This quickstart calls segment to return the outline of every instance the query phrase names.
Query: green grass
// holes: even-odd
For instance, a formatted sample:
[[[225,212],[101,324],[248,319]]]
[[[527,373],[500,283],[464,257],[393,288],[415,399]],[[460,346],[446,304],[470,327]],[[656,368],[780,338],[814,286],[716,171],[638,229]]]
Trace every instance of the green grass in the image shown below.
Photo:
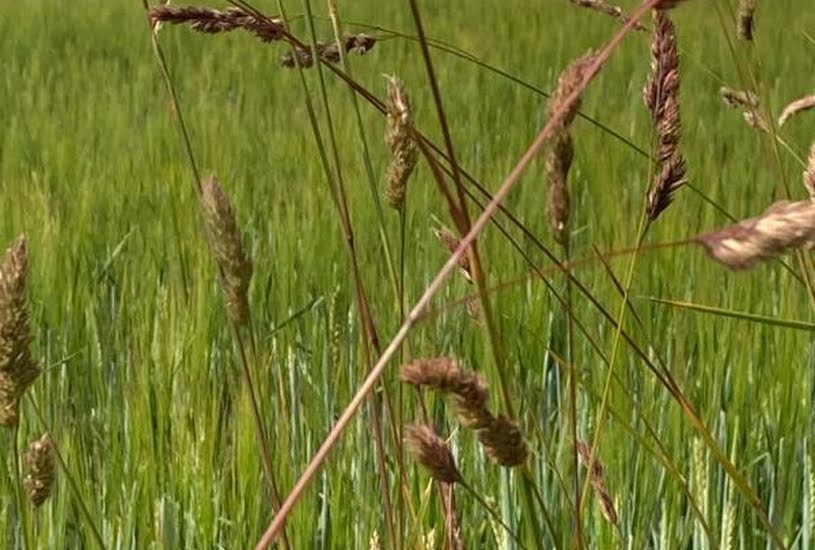
[[[0,244],[25,231],[31,249],[30,295],[35,354],[47,368],[32,390],[109,548],[243,548],[255,543],[271,518],[251,417],[180,141],[138,0],[32,1],[0,4],[0,121]],[[357,388],[365,372],[348,261],[313,139],[297,73],[277,66],[283,45],[263,45],[244,33],[212,37],[165,25],[160,34],[201,169],[218,174],[235,206],[255,263],[251,299],[258,349],[257,382],[273,449],[277,478],[285,494]],[[815,548],[812,485],[814,375],[812,334],[763,320],[814,322],[807,289],[776,263],[733,274],[690,247],[643,253],[634,274],[631,299],[643,326],[628,315],[625,327],[644,348],[662,357],[714,437],[749,481],[788,546]],[[737,42],[735,61],[714,5],[728,13],[733,2],[696,0],[675,11],[683,62],[684,145],[692,184],[737,218],[757,214],[789,186],[797,200],[804,197],[799,164],[783,149],[779,165],[770,144],[716,98],[721,84],[743,87],[739,70],[756,69],[762,94],[776,114],[786,102],[814,90],[815,16],[808,0],[761,2],[755,48]],[[701,469],[696,432],[630,348],[622,345],[616,369],[628,392],[614,384],[600,454],[621,520],[620,534],[604,523],[594,502],[588,505],[584,525],[591,547],[708,548],[678,483],[641,443],[657,448],[642,419],[653,425],[668,458],[698,496],[697,479],[706,480],[707,500],[701,506],[718,541],[726,514],[734,514],[736,547],[766,548],[767,532],[708,452]],[[532,467],[565,549],[570,547],[573,519],[551,465],[571,476],[566,377],[547,350],[563,355],[564,312],[539,281],[532,279],[493,296],[517,402],[533,454]],[[461,0],[421,3],[427,32],[548,91],[566,62],[609,39],[617,24],[558,0]],[[434,59],[460,163],[493,191],[544,123],[545,98],[465,61],[436,50]],[[374,530],[387,541],[368,411],[351,426],[287,524],[294,548],[366,548]],[[571,178],[574,257],[632,246],[648,180],[648,163],[640,154],[580,119],[575,125],[576,159]],[[329,94],[362,269],[381,339],[386,343],[401,323],[382,256],[351,103],[344,85],[328,75]],[[646,149],[651,125],[639,93],[649,71],[647,35],[629,36],[585,96],[583,111]],[[406,81],[420,128],[442,143],[418,43],[389,38],[352,63],[357,80],[383,97],[388,73]],[[422,163],[409,185],[406,294],[414,302],[446,258],[430,231],[434,216],[453,226],[426,164]],[[498,381],[482,330],[459,307],[424,321],[408,339],[413,356],[453,354],[487,375],[498,405]],[[515,525],[522,515],[518,480],[488,463],[471,434],[458,430],[451,439],[464,477]],[[33,514],[38,547],[91,548],[94,540],[62,472],[52,499]],[[648,233],[650,243],[678,240],[727,224],[727,217],[687,187]],[[578,336],[575,362],[584,374],[578,409],[580,437],[590,440],[607,370],[596,351]],[[14,489],[12,432],[0,432],[0,541],[7,548],[24,546]],[[535,164],[506,205],[554,250],[545,216],[546,196],[541,164]],[[415,34],[407,2],[342,2],[341,17]],[[480,250],[492,285],[523,275],[530,268],[494,228],[488,230]],[[463,491],[456,492],[467,547],[497,547],[487,513]],[[600,264],[576,274],[613,315],[622,299]],[[575,313],[609,355],[615,332],[586,299],[575,297]],[[377,175],[386,167],[382,118],[364,103],[362,113]],[[811,112],[788,122],[781,134],[801,158],[815,136]],[[752,314],[754,322],[671,307],[642,297],[688,302]],[[436,505],[425,504],[420,525],[443,541],[443,522]],[[440,307],[474,290],[456,277],[433,303]],[[413,466],[407,471],[417,509],[429,478]],[[430,399],[430,411],[447,433],[456,427],[441,401]],[[43,431],[28,403],[21,431],[28,442]],[[537,263],[544,256],[515,229],[511,231]],[[398,238],[398,215],[385,212],[392,243]],[[306,73],[318,110],[318,84],[314,70]],[[613,262],[616,276],[624,281],[626,258]],[[331,25],[320,21],[317,32],[329,40]],[[295,20],[295,34],[307,37],[302,19]],[[409,522],[406,540],[415,542],[416,528]],[[288,2],[290,14],[301,13],[300,2]],[[395,364],[385,375],[395,390]]]

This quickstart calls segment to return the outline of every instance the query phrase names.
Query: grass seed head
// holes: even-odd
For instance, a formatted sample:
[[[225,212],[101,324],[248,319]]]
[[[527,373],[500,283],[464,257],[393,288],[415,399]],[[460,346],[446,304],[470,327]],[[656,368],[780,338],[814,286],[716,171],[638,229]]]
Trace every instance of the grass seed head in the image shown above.
[[[698,242],[704,246],[711,257],[733,269],[748,269],[763,261],[773,259],[792,249],[811,249],[815,243],[815,203],[811,200],[797,202],[779,201],[771,206],[760,216],[744,220],[736,225],[699,237]]]
[[[567,132],[562,132],[555,136],[545,154],[545,169],[549,185],[547,208],[548,219],[556,241],[563,246],[568,246],[569,237],[570,197],[568,186],[568,176],[574,155],[574,147],[571,135]]]
[[[249,322],[248,291],[253,269],[252,263],[243,246],[233,209],[217,180],[213,175],[202,183],[202,193],[201,197],[204,222],[211,250],[219,267],[221,285],[228,317],[233,322],[241,326]]]
[[[428,470],[432,478],[440,482],[451,483],[461,482],[462,478],[456,466],[454,458],[449,448],[442,438],[428,425],[409,425],[405,431],[405,442],[408,450],[418,462]]]
[[[345,53],[355,53],[363,55],[373,48],[376,42],[376,38],[365,34],[359,34],[344,36],[342,43]],[[311,48],[305,48],[295,47],[294,52],[290,51],[281,56],[280,64],[284,67],[289,68],[295,68],[298,64],[304,68],[309,68],[313,66],[313,57]],[[335,64],[340,62],[341,58],[340,52],[336,42],[328,44],[321,42],[317,42],[315,48],[320,58],[324,61]]]
[[[222,10],[193,6],[175,6],[167,4],[163,5],[152,6],[149,11],[149,17],[154,31],[161,23],[184,24],[198,32],[213,34],[231,31],[240,28],[252,33],[265,42],[270,42],[282,39],[285,34],[285,28],[281,19],[274,19],[262,18],[237,7],[232,7]]]
[[[452,254],[457,250],[460,244],[460,240],[455,236],[453,232],[446,227],[443,226],[433,229],[434,234],[444,247]],[[458,257],[458,266],[463,277],[469,282],[473,282],[469,256],[465,253]]]
[[[403,208],[408,180],[418,161],[418,151],[413,130],[413,115],[410,101],[402,81],[395,77],[391,77],[388,82],[388,94],[386,106],[387,123],[386,127],[385,140],[390,152],[390,160],[386,173],[386,179],[385,198],[389,205],[398,210]]]
[[[740,0],[738,15],[738,35],[742,40],[751,41],[753,40],[754,30],[754,14],[756,7],[756,0]]]
[[[686,168],[684,159],[678,151],[674,156],[663,163],[659,172],[657,173],[651,188],[648,193],[648,203],[647,208],[649,220],[652,221],[656,220],[659,216],[672,202],[674,193],[686,183]]]
[[[730,107],[748,109],[756,109],[759,105],[759,100],[757,96],[754,92],[747,90],[736,90],[723,85],[718,92],[722,100]]]
[[[29,349],[32,338],[30,331],[27,303],[26,287],[28,264],[27,241],[25,236],[21,236],[7,249],[0,271],[0,425],[7,427],[17,426],[19,415],[19,403],[24,393],[40,373],[40,367],[32,357]]]
[[[792,117],[802,112],[812,109],[815,105],[815,94],[813,94],[794,101],[787,105],[783,110],[778,121],[779,126],[783,125]]]
[[[55,463],[52,442],[48,433],[31,444],[24,456],[24,462],[28,472],[23,481],[26,491],[31,502],[36,506],[41,506],[50,495],[55,477]]]
[[[524,463],[528,455],[528,450],[518,423],[503,415],[500,415],[491,419],[490,423],[478,432],[478,437],[488,457],[495,463],[507,467],[515,467]]]
[[[572,4],[605,14],[623,23],[627,23],[630,19],[623,11],[620,7],[609,3],[604,0],[570,0]],[[645,27],[641,23],[636,22],[633,27],[638,30],[645,30]]]
[[[567,98],[572,95],[582,82],[589,67],[594,61],[596,57],[596,52],[590,51],[569,64],[559,76],[556,88],[549,99],[547,107],[547,117],[550,118],[556,113],[560,111]],[[579,97],[570,107],[563,116],[560,126],[559,131],[567,130],[571,125],[581,105],[581,100]],[[557,134],[558,130],[554,132]]]

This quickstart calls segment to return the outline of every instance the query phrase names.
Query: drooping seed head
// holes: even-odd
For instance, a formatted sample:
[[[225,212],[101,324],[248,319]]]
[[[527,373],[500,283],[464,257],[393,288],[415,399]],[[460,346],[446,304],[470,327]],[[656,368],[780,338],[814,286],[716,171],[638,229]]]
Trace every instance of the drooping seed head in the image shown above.
[[[40,367],[32,357],[29,349],[32,337],[30,332],[26,288],[28,265],[27,240],[25,236],[21,236],[7,249],[0,271],[0,425],[13,428],[18,423],[20,399],[40,373]]]
[[[809,95],[796,100],[788,104],[783,110],[778,121],[779,126],[783,125],[792,117],[800,113],[811,109],[815,107],[815,94]]]
[[[648,217],[650,221],[656,220],[663,211],[669,206],[673,199],[674,193],[686,183],[686,169],[684,159],[678,151],[674,156],[662,164],[660,171],[656,175],[651,188],[647,195],[648,203],[647,207]]]
[[[387,121],[385,140],[390,152],[390,160],[386,173],[386,180],[385,197],[389,205],[398,210],[403,207],[408,180],[418,161],[418,152],[413,129],[413,119],[410,101],[402,81],[395,77],[391,77],[388,82]]]
[[[356,53],[362,56],[369,51],[376,43],[376,38],[361,33],[359,34],[344,36],[342,43],[345,53]],[[313,57],[311,48],[307,48],[295,47],[294,52],[290,51],[285,53],[280,60],[281,66],[288,68],[295,68],[298,64],[304,68],[309,68],[313,66]],[[320,58],[324,61],[335,64],[340,62],[341,58],[340,52],[336,42],[328,44],[321,42],[317,42],[315,48]]]
[[[180,24],[185,24],[195,31],[210,34],[226,32],[241,28],[254,34],[264,42],[270,42],[282,39],[285,34],[285,28],[282,20],[263,18],[237,7],[232,7],[222,10],[192,6],[175,6],[168,4],[153,6],[149,10],[149,17],[155,32],[161,23]]]
[[[571,135],[567,132],[560,132],[554,137],[545,153],[545,169],[549,185],[547,208],[548,219],[556,242],[564,246],[568,246],[569,238],[570,197],[568,186],[568,176],[574,155],[574,147]]]
[[[23,482],[30,501],[36,506],[41,506],[51,493],[55,476],[55,462],[53,452],[53,445],[48,432],[31,444],[23,457],[27,472]]]
[[[411,425],[405,428],[405,441],[407,449],[414,459],[427,469],[433,479],[446,483],[456,483],[461,481],[462,477],[456,466],[454,458],[449,448],[442,438],[428,425]]]
[[[772,205],[760,216],[744,220],[736,225],[700,237],[696,240],[704,246],[711,257],[733,269],[748,269],[760,263],[777,257],[793,249],[811,249],[815,243],[815,203],[811,200],[797,202],[779,201]]]
[[[249,320],[248,291],[253,269],[252,263],[244,249],[233,209],[216,178],[212,176],[202,183],[201,201],[204,222],[209,243],[219,269],[220,281],[227,313],[230,320],[238,325],[245,325]]]
[[[723,85],[718,92],[722,100],[730,107],[748,109],[756,109],[759,105],[759,100],[757,96],[754,92],[747,90],[736,90]]]
[[[589,51],[569,64],[559,76],[556,88],[549,100],[547,106],[547,117],[551,118],[562,109],[565,102],[581,85],[588,69],[595,60],[597,54],[593,51]],[[561,118],[559,132],[568,129],[572,124],[581,104],[581,100],[579,96],[577,101],[573,102],[569,108]],[[555,130],[556,135],[559,130]]]

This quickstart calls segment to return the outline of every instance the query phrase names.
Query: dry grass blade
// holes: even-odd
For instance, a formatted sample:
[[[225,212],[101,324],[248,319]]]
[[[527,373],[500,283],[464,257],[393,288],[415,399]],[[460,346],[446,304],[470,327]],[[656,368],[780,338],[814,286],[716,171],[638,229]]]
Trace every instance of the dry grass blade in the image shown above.
[[[753,267],[759,263],[776,257],[792,249],[811,249],[815,243],[815,202],[807,200],[798,202],[779,201],[766,210],[761,216],[745,220],[736,225],[698,237],[698,242],[704,246],[711,257],[733,269],[747,269]]]
[[[389,205],[398,210],[403,209],[408,180],[418,162],[418,150],[414,134],[412,109],[409,97],[401,80],[393,76],[388,79],[388,93],[386,107],[386,124],[385,141],[390,151],[390,159],[386,174],[386,185],[384,196]]]
[[[198,32],[213,34],[231,31],[237,29],[243,29],[252,33],[265,42],[269,42],[281,40],[285,34],[285,29],[280,19],[261,18],[240,8],[232,7],[222,10],[193,6],[160,5],[151,7],[149,11],[150,22],[154,30],[158,30],[161,23],[184,24]]]
[[[809,194],[811,199],[815,200],[815,142],[811,146],[806,168],[803,174],[803,183]]]
[[[756,7],[756,0],[740,0],[738,15],[738,36],[743,40],[752,41],[754,33],[754,14]]]
[[[29,325],[26,290],[28,264],[27,241],[25,236],[20,236],[7,250],[0,271],[0,425],[7,427],[15,427],[19,420],[19,403],[24,393],[40,373],[40,367],[32,357],[29,349],[32,338]]]
[[[570,0],[572,4],[598,12],[605,14],[624,23],[628,22],[630,19],[623,11],[620,7],[609,3],[604,0]],[[647,29],[640,22],[634,22],[634,28],[641,31]]]
[[[205,226],[211,250],[219,267],[220,280],[227,312],[230,320],[240,326],[248,323],[249,319],[248,291],[253,269],[252,262],[244,250],[234,212],[217,179],[213,176],[205,180],[202,184],[201,202]]]
[[[675,27],[668,15],[660,11],[654,11],[654,27],[651,45],[652,61],[652,73],[643,91],[644,100],[656,129],[657,141],[657,155],[659,166],[648,192],[648,217],[652,223],[671,203],[674,194],[685,182],[685,162],[679,147],[681,132],[679,109],[679,89],[680,85],[679,58]]]
[[[377,38],[362,33],[352,35],[345,36],[342,41],[342,46],[345,53],[354,53],[363,55],[373,48]],[[307,68],[313,67],[314,61],[312,50],[307,48],[295,47],[294,52],[290,51],[282,56],[280,62],[281,66],[288,68],[295,68],[298,64],[302,67]],[[330,63],[339,63],[341,59],[339,48],[336,42],[332,42],[328,44],[318,41],[315,48],[320,59]]]
[[[815,105],[815,94],[813,94],[794,101],[787,105],[783,110],[778,121],[779,126],[783,125],[792,117],[802,112],[812,109]]]
[[[579,441],[576,444],[577,451],[586,468],[591,468],[590,479],[595,496],[599,502],[601,511],[605,519],[610,523],[614,525],[618,525],[619,519],[613,500],[606,486],[603,466],[596,458],[592,460],[590,448],[585,442]]]
[[[39,439],[33,442],[24,456],[24,462],[28,472],[24,480],[24,485],[30,501],[36,506],[40,506],[50,496],[55,478],[55,461],[52,443],[48,432]]]
[[[451,451],[445,442],[429,425],[410,425],[405,428],[405,440],[406,448],[417,461],[428,470],[432,478],[438,481],[446,483],[456,483],[462,480],[461,475],[457,468]]]

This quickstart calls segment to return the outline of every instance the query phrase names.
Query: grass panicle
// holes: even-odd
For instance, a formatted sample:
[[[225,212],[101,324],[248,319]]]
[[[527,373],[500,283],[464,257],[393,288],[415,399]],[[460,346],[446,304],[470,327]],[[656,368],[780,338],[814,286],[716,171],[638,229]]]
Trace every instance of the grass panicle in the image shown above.
[[[19,236],[7,250],[0,271],[0,425],[10,428],[17,426],[19,419],[19,411],[20,401],[25,392],[33,383],[42,370],[29,351],[32,338],[29,323],[26,289],[28,266],[27,240],[25,236]]]
[[[577,451],[585,467],[592,469],[589,473],[591,486],[596,499],[600,506],[601,513],[606,520],[615,526],[619,524],[619,517],[613,500],[607,488],[605,479],[604,468],[597,458],[592,459],[589,445],[581,440],[576,443]]]
[[[744,220],[733,226],[701,236],[696,240],[704,246],[711,257],[733,269],[749,269],[761,262],[772,259],[794,249],[811,249],[815,243],[815,203],[811,200],[796,202],[780,201],[773,204],[760,216]]]
[[[366,34],[360,33],[343,37],[341,42],[344,53],[352,53],[363,55],[372,49],[376,43],[376,38]],[[280,65],[286,68],[295,68],[298,64],[304,68],[311,68],[314,63],[312,49],[297,47],[292,51],[288,52],[281,56]],[[329,43],[317,42],[315,48],[320,59],[326,62],[337,64],[341,62],[341,53],[336,40]]]
[[[386,125],[385,140],[390,152],[390,159],[386,172],[386,187],[384,193],[385,198],[389,205],[398,210],[403,209],[408,180],[413,172],[418,160],[418,151],[413,128],[413,114],[410,100],[403,82],[393,75],[388,80],[388,87],[386,109]]]
[[[570,0],[572,4],[604,14],[616,19],[622,23],[627,23],[630,19],[620,7],[609,3],[604,0]],[[641,31],[646,30],[646,27],[639,22],[635,22],[634,28]]]
[[[249,321],[248,291],[253,269],[252,263],[244,248],[233,208],[216,178],[212,176],[204,180],[202,187],[201,201],[204,222],[209,243],[219,269],[220,281],[227,313],[230,320],[239,326],[246,325]]]
[[[815,93],[798,99],[790,103],[783,109],[778,121],[778,125],[782,126],[792,117],[802,112],[812,109],[815,105]]]
[[[756,0],[740,0],[739,4],[737,26],[738,35],[740,39],[747,41],[752,41],[753,39],[755,28],[754,14],[756,7]]]
[[[168,4],[149,7],[149,17],[154,30],[158,30],[163,23],[188,25],[194,31],[210,34],[215,34],[240,29],[250,32],[265,42],[279,41],[283,38],[285,29],[281,21],[277,19],[261,18],[241,8],[235,7],[230,7],[223,10],[194,6],[176,6]]]
[[[52,442],[49,434],[45,433],[41,438],[31,443],[23,458],[27,471],[24,481],[24,485],[29,499],[33,505],[38,507],[44,503],[51,493],[55,478],[55,460]]]
[[[804,186],[808,192],[811,199],[815,200],[815,142],[811,145],[806,167],[806,168],[803,174],[803,180]]]
[[[461,481],[462,477],[456,466],[453,455],[445,441],[437,434],[433,428],[427,425],[419,424],[406,426],[404,436],[406,447],[415,460],[427,469],[433,479],[445,483],[457,483]]]
[[[669,206],[676,191],[685,184],[685,162],[679,147],[681,132],[679,108],[679,91],[681,79],[679,69],[679,58],[675,26],[666,13],[658,10],[654,12],[654,26],[651,45],[652,63],[652,73],[645,86],[643,93],[645,103],[650,113],[655,128],[659,169],[655,171],[655,175],[648,193],[648,218],[652,223]]]

